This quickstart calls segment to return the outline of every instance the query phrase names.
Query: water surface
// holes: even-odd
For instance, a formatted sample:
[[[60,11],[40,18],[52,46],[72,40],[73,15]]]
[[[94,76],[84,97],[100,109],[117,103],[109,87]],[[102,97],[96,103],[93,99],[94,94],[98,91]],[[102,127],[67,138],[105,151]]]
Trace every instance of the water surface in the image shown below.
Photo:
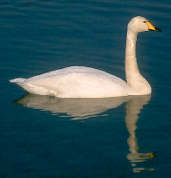
[[[119,178],[136,177],[170,177],[171,165],[170,161],[171,133],[170,111],[171,85],[170,77],[171,73],[170,37],[171,26],[170,22],[171,14],[171,1],[147,1],[137,2],[130,0],[126,1],[107,0],[75,1],[51,0],[53,1],[41,0],[2,0],[0,4],[0,19],[1,59],[0,72],[1,76],[0,83],[1,89],[0,146],[1,164],[0,177],[37,177],[93,177],[102,178],[115,177]],[[126,25],[131,18],[138,15],[143,16],[149,19],[153,24],[161,27],[164,32],[160,33],[147,32],[139,35],[137,46],[137,56],[140,69],[142,73],[152,86],[152,96],[128,97],[101,99],[61,99],[52,97],[31,95],[27,93],[20,88],[8,82],[9,79],[20,77],[29,77],[53,70],[73,65],[81,65],[101,69],[124,79],[124,53],[125,47]]]

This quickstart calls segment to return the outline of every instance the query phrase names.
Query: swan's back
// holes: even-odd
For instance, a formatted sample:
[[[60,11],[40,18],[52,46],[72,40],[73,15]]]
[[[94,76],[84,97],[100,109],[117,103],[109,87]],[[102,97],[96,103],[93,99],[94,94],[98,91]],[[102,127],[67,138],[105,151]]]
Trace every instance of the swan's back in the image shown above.
[[[110,74],[100,70],[87,67],[79,67],[75,66],[73,67],[69,67],[50,72],[46,73],[24,80],[24,82],[18,84],[31,93],[43,95],[54,95],[58,97],[67,98],[93,98],[106,97],[123,96],[127,96],[128,94],[128,88],[125,82],[119,78]]]

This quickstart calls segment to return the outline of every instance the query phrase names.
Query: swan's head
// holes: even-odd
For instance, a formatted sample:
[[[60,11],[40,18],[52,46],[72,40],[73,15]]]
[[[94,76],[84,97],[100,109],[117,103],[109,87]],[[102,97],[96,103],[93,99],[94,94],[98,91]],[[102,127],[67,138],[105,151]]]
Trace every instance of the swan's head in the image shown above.
[[[132,18],[130,22],[128,24],[128,30],[130,30],[136,33],[140,32],[149,31],[161,31],[160,29],[152,25],[146,18],[139,16]]]

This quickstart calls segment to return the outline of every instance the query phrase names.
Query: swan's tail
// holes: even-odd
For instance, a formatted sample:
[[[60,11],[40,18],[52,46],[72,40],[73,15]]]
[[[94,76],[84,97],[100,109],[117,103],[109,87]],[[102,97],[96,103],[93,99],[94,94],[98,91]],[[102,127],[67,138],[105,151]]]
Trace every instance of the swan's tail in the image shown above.
[[[49,95],[49,90],[44,87],[42,87],[38,85],[32,84],[28,79],[22,78],[18,78],[10,80],[9,81],[9,82],[14,83],[18,85],[28,92],[33,94],[44,95]]]
[[[9,80],[9,82],[19,84],[24,83],[26,79],[24,78],[15,78],[17,79],[13,79]]]

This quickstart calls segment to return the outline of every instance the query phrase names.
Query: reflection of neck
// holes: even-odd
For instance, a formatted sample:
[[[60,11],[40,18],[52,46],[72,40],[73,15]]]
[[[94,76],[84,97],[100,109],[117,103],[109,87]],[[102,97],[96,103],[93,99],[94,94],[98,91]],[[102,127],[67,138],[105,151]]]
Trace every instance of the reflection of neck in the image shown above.
[[[140,112],[140,111],[145,104],[147,104],[150,98],[149,94],[148,96],[142,96],[134,97],[129,100],[126,105],[126,115],[125,119],[127,128],[130,135],[128,139],[128,144],[130,153],[132,154],[136,154],[138,151],[138,146],[136,138],[136,132],[135,134],[136,128],[136,123],[138,119],[138,115]],[[134,159],[133,157],[131,158],[131,157],[128,159]]]

